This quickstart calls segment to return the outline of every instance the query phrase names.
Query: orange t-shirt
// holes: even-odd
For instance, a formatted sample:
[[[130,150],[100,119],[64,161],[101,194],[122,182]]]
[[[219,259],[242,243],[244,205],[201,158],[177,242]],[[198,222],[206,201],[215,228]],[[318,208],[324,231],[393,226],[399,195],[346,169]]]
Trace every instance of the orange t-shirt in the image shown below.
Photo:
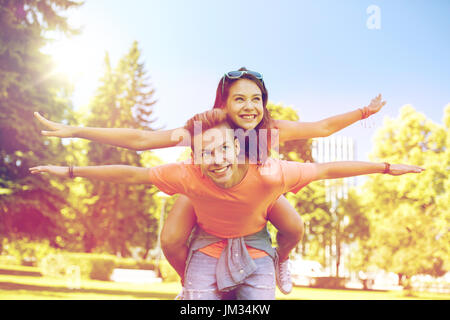
[[[290,191],[295,193],[315,179],[317,175],[316,165],[312,163],[301,163],[270,158],[262,165],[250,164],[247,173],[240,183],[230,188],[221,188],[217,186],[208,178],[203,176],[198,165],[194,165],[191,161],[168,164],[154,167],[149,169],[149,181],[162,191],[170,195],[178,193],[186,195],[193,205],[199,226],[206,232],[221,238],[235,238],[253,234],[261,230],[267,224],[267,213],[271,208],[280,195]]]

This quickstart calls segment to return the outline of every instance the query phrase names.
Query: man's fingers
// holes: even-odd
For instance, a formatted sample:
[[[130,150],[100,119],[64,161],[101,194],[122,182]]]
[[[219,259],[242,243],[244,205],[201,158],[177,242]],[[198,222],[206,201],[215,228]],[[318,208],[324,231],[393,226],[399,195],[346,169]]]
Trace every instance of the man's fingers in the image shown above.
[[[54,132],[46,131],[42,130],[44,131],[41,131],[41,134],[45,136],[51,136],[56,133]]]

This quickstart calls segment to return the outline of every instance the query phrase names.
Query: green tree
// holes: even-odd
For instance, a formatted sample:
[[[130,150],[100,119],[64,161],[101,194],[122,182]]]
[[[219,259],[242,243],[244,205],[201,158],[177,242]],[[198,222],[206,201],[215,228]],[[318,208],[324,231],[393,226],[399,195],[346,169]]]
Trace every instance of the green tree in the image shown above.
[[[96,181],[86,182],[86,192],[89,196],[85,198],[86,206],[81,208],[83,227],[82,241],[86,252],[99,251],[106,251],[124,256],[130,255],[130,249],[137,246],[150,248],[156,238],[156,227],[152,229],[152,225],[157,226],[157,222],[152,214],[152,208],[157,207],[153,196],[157,190],[153,187],[118,184]],[[124,127],[151,130],[153,106],[155,102],[152,96],[154,91],[149,84],[144,65],[139,61],[140,55],[137,42],[134,42],[130,50],[119,62],[117,67],[113,69],[107,54],[105,58],[105,72],[95,96],[90,103],[91,108],[86,125],[100,127]],[[87,155],[88,165],[124,164],[139,166],[143,165],[140,153],[93,142],[89,142],[87,146]],[[151,239],[145,232],[153,232]],[[147,165],[151,159],[147,157]]]
[[[330,210],[325,198],[325,186],[323,181],[317,181],[308,185],[297,194],[287,193],[287,198],[301,216],[305,224],[305,234],[297,250],[303,257],[313,259],[325,264],[326,260],[325,247],[330,244],[331,238],[332,222]],[[311,150],[312,139],[300,139],[302,140],[288,141],[280,144],[279,149],[279,157],[286,160],[304,162],[313,162]],[[284,106],[279,104],[268,103],[267,107],[270,112],[273,119],[280,120],[299,121],[299,117],[297,113],[293,108]]]
[[[299,140],[287,141],[279,144],[279,155],[281,159],[293,161],[306,162],[313,162],[311,151],[311,139],[301,139]],[[280,120],[299,121],[299,117],[296,111],[290,107],[287,107],[280,104],[274,104],[269,102],[267,105],[267,109],[268,109],[273,119]]]
[[[403,106],[398,118],[385,120],[382,128],[377,131],[375,138],[375,146],[370,160],[420,165],[427,169],[419,175],[408,175],[397,177],[386,175],[372,175],[363,187],[364,192],[363,205],[369,221],[370,237],[360,244],[360,261],[366,261],[365,266],[374,265],[380,268],[398,273],[402,279],[409,279],[412,275],[422,273],[439,276],[448,271],[450,258],[448,245],[449,241],[450,210],[449,187],[449,121],[450,105],[445,108],[443,125],[436,124],[410,106]]]
[[[70,105],[67,98],[67,87],[63,80],[51,73],[52,65],[50,57],[43,54],[40,50],[47,42],[43,35],[50,30],[72,35],[75,31],[67,23],[66,18],[62,15],[67,9],[78,7],[81,3],[67,0],[0,0],[0,173],[0,232],[3,236],[10,237],[47,238],[57,247],[56,235],[64,232],[59,211],[66,201],[64,196],[65,188],[60,185],[53,184],[47,176],[30,176],[27,168],[40,163],[62,163],[65,149],[60,142],[45,140],[40,136],[38,127],[33,118],[33,111],[39,111],[45,114],[51,114],[56,120],[70,117]]]

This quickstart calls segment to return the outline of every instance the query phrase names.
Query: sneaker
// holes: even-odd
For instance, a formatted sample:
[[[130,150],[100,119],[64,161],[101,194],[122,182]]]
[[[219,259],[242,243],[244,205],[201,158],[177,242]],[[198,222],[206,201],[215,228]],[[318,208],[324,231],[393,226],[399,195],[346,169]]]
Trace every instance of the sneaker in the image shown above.
[[[286,295],[290,293],[292,290],[292,282],[290,270],[289,265],[289,259],[284,260],[286,261],[280,262],[277,257],[275,265],[276,279],[277,285],[281,292]]]
[[[174,300],[184,300],[184,289],[183,286],[180,292],[175,298]]]

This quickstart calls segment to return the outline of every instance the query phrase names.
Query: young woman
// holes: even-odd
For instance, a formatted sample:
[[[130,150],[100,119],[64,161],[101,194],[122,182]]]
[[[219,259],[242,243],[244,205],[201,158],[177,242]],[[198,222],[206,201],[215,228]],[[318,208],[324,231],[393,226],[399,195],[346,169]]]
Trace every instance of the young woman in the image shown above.
[[[149,168],[141,168],[129,166],[112,166],[74,167],[40,166],[29,169],[32,174],[46,172],[63,177],[72,177],[77,176],[119,183],[150,183],[169,194],[182,193],[192,201],[198,220],[198,225],[191,241],[185,274],[185,299],[224,299],[227,293],[235,293],[237,299],[275,299],[275,277],[277,265],[277,254],[272,246],[266,228],[268,210],[280,195],[287,192],[297,192],[312,181],[324,179],[331,179],[376,173],[399,175],[409,173],[420,173],[424,168],[409,165],[347,161],[317,164],[269,159],[262,164],[240,163],[238,160],[241,144],[226,120],[226,114],[221,110],[211,110],[202,115],[206,127],[201,131],[200,144],[194,144],[192,151],[200,154],[201,160],[198,165],[191,162],[175,163]]]
[[[267,109],[268,93],[260,73],[241,68],[237,71],[228,72],[221,79],[217,87],[214,108],[220,108],[226,111],[230,120],[239,128],[249,131],[255,129],[257,138],[261,129],[277,129],[278,134],[277,139],[269,139],[268,146],[274,146],[277,140],[281,142],[293,140],[328,136],[346,127],[379,111],[385,104],[379,95],[367,106],[353,111],[316,122],[297,122],[271,119],[270,114]],[[35,113],[36,118],[46,126],[51,131],[42,131],[43,135],[47,136],[84,138],[121,147],[137,150],[144,150],[183,145],[190,145],[187,141],[188,133],[182,128],[163,131],[146,131],[133,129],[76,127],[60,124],[50,121]],[[167,259],[180,275],[184,274],[186,260],[188,253],[187,240],[196,222],[196,217],[191,203],[185,196],[180,195],[173,207],[162,230],[161,239],[161,244]],[[303,223],[299,215],[282,195],[270,210],[268,217],[271,222],[278,230],[277,240],[279,245],[278,252],[280,259],[280,275],[278,284],[282,292],[289,292],[291,288],[290,278],[287,268],[287,260],[290,252],[303,237]],[[264,157],[260,158],[258,151],[257,160],[264,162]]]

